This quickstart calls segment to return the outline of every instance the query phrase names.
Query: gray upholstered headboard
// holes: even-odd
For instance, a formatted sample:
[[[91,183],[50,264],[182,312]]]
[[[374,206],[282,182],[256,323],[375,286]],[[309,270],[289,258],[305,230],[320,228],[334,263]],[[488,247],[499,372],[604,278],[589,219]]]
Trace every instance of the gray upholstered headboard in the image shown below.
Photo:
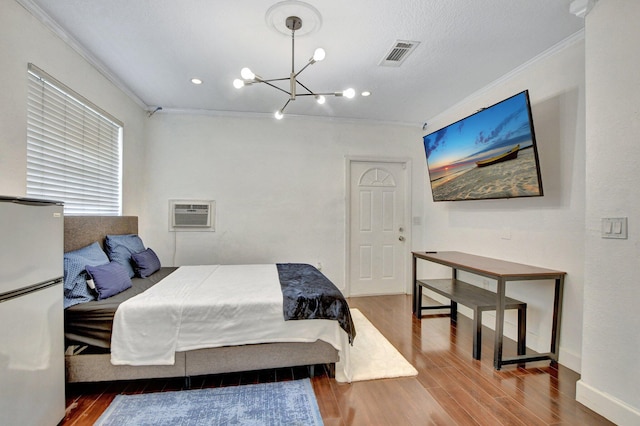
[[[96,241],[103,245],[105,236],[109,234],[138,234],[138,216],[65,216],[64,221],[64,252],[73,251],[88,245]]]

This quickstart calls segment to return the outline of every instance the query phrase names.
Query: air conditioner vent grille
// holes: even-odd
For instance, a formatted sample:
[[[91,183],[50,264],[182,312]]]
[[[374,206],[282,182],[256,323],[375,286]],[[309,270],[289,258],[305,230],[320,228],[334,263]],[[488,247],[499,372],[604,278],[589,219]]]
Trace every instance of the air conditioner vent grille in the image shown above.
[[[213,221],[215,206],[214,201],[195,201],[191,202],[187,201],[180,201],[170,200],[169,208],[170,220],[169,231],[192,230],[213,230]]]
[[[383,58],[380,63],[380,66],[389,66],[396,67],[400,66],[420,43],[416,41],[411,41],[397,40],[388,52]]]
[[[206,204],[175,204],[175,208],[178,209],[208,209],[210,205]]]

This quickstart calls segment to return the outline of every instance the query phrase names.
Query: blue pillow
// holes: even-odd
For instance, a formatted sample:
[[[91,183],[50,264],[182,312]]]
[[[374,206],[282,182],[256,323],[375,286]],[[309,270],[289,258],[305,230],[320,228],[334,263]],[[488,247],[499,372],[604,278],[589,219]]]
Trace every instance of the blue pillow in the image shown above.
[[[131,255],[146,250],[139,236],[134,234],[127,234],[125,235],[107,235],[105,239],[105,248],[109,259],[122,265],[128,273],[130,278],[135,275],[132,263]]]
[[[159,260],[157,256],[154,251],[150,247],[142,252],[133,254],[132,256],[135,266],[136,275],[144,279],[160,269],[161,265]]]
[[[86,271],[95,284],[95,288],[98,294],[98,300],[103,300],[119,293],[131,287],[132,283],[127,271],[118,262],[111,262],[104,265],[94,266],[87,266]]]
[[[88,277],[86,270],[86,265],[95,266],[109,263],[109,259],[97,242],[74,251],[64,253],[64,308],[66,308],[81,303],[95,300],[95,296],[88,287],[86,283]]]

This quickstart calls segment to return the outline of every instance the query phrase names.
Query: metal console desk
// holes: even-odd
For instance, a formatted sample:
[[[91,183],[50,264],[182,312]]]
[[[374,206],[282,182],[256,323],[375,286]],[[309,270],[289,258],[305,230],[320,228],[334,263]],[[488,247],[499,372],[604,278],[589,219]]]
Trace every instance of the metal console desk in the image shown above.
[[[453,251],[445,252],[413,252],[413,312],[417,317],[421,316],[420,308],[422,302],[417,298],[419,282],[416,275],[417,271],[417,260],[420,259],[444,265],[452,268],[452,280],[457,280],[457,270],[463,271],[497,280],[496,305],[496,317],[494,355],[494,367],[498,370],[505,364],[520,364],[528,361],[549,360],[557,363],[559,347],[561,313],[565,272],[511,262]],[[511,281],[542,280],[551,279],[555,280],[554,304],[550,352],[530,355],[520,355],[503,359],[503,336],[506,282]]]

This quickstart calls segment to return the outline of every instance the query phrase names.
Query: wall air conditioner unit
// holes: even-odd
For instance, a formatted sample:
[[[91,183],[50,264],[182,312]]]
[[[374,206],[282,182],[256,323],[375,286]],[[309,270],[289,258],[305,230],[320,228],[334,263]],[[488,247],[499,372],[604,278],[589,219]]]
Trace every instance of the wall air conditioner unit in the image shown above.
[[[215,206],[215,202],[211,200],[170,200],[169,211],[169,230],[178,232],[181,231],[214,231]]]

